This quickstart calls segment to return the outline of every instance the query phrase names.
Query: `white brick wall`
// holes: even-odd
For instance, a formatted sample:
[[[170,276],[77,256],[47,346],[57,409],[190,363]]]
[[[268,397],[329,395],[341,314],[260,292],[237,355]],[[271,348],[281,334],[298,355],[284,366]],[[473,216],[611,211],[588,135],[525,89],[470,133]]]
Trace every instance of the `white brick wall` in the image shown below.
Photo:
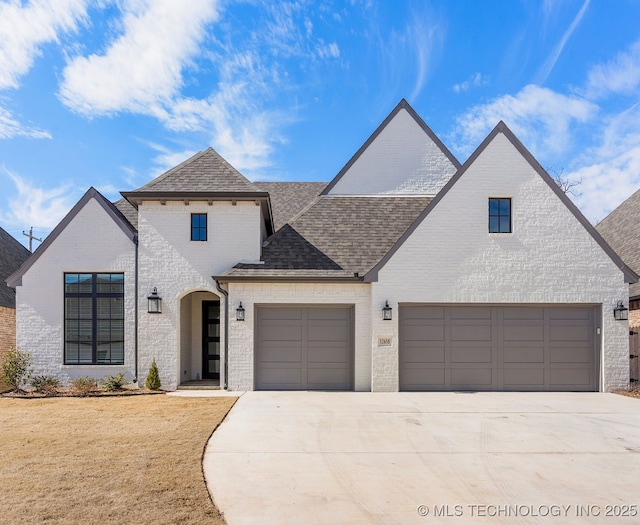
[[[499,134],[450,190],[379,273],[379,281],[372,286],[373,336],[393,334],[393,347],[373,348],[373,390],[398,390],[398,303],[407,302],[437,303],[527,303],[531,304],[568,303],[602,305],[603,316],[601,320],[603,357],[601,389],[607,391],[626,388],[628,383],[628,324],[613,320],[612,310],[618,300],[628,297],[628,288],[621,272],[553,192],[517,151],[503,134]],[[488,197],[512,197],[513,234],[488,234],[488,201]],[[379,312],[386,299],[394,308],[394,321],[382,322]]]
[[[229,390],[254,390],[254,346],[255,306],[259,304],[296,304],[303,305],[326,304],[337,304],[354,305],[355,327],[355,391],[367,391],[371,390],[370,298],[370,285],[361,284],[270,284],[230,283],[229,378]],[[246,320],[242,322],[235,321],[235,310],[241,300],[246,312]]]
[[[261,209],[252,201],[239,201],[233,206],[231,202],[215,201],[210,205],[206,202],[167,202],[164,206],[160,202],[146,201],[139,208],[139,270],[140,310],[139,335],[140,381],[144,383],[151,361],[155,357],[159,370],[163,388],[175,388],[184,377],[183,371],[187,360],[192,361],[187,373],[194,379],[197,372],[194,367],[201,363],[197,346],[193,341],[180,343],[179,336],[181,332],[180,301],[192,292],[207,291],[216,296],[208,295],[207,299],[215,300],[218,294],[211,276],[221,273],[241,260],[258,260],[260,256]],[[207,242],[191,241],[191,213],[208,213],[208,238]],[[147,314],[147,296],[155,286],[162,299],[162,315]],[[191,305],[190,319],[183,320],[191,326],[199,325],[199,307]],[[190,357],[181,359],[181,351],[190,353]],[[221,330],[224,330],[224,316],[221,314]],[[183,315],[188,314],[185,306]]]
[[[135,286],[135,247],[133,243],[95,200],[91,199],[22,278],[22,286],[16,287],[17,297],[17,345],[33,354],[35,375],[55,375],[65,380],[86,375],[98,378],[123,372],[131,380],[135,374],[134,357],[135,319],[133,314]],[[65,272],[124,272],[125,286],[125,366],[107,365],[64,365],[63,349],[64,345],[64,303],[63,276]]]
[[[406,109],[401,109],[330,191],[330,195],[397,194],[412,194],[435,195],[447,182],[456,170],[450,161],[410,115]]]

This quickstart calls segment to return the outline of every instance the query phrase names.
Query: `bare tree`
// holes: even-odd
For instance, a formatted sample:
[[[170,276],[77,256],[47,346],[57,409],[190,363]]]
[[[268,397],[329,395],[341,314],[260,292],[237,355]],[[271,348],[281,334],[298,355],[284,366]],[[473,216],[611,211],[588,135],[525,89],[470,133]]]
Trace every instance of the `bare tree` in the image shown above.
[[[567,177],[563,176],[564,168],[562,168],[558,171],[551,167],[546,170],[550,173],[554,181],[563,192],[568,195],[572,195],[576,197],[581,196],[581,193],[575,189],[581,185],[583,181],[582,177],[578,180],[571,180]]]

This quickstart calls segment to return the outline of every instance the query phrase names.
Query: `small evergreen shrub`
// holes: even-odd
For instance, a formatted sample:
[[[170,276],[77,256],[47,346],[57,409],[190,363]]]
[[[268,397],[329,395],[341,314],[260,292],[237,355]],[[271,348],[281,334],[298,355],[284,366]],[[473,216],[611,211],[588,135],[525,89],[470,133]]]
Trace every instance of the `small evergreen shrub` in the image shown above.
[[[2,378],[13,391],[19,391],[21,386],[31,377],[31,369],[32,357],[29,352],[20,350],[19,348],[10,348],[5,355],[0,368],[0,374]]]
[[[69,389],[72,394],[80,396],[86,396],[96,391],[98,388],[97,379],[87,376],[82,376],[77,378],[76,378],[69,381]]]
[[[31,385],[37,393],[43,394],[47,396],[54,396],[58,395],[61,384],[60,380],[54,376],[44,375],[40,375],[32,378],[31,381]]]
[[[116,391],[121,390],[122,386],[126,383],[124,373],[120,373],[115,376],[111,375],[107,375],[102,382],[103,386],[106,391]]]
[[[145,387],[150,390],[158,390],[161,386],[161,382],[160,380],[158,368],[154,359],[150,367],[145,383]]]

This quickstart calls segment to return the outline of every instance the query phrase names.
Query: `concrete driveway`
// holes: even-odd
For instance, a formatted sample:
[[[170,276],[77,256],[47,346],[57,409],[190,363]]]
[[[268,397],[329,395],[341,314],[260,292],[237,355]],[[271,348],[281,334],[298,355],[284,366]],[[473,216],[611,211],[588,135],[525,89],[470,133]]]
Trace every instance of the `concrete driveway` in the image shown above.
[[[552,523],[640,523],[640,400],[611,394],[589,393],[339,393],[317,392],[248,392],[242,396],[210,440],[204,456],[205,477],[215,502],[230,524],[315,524]]]

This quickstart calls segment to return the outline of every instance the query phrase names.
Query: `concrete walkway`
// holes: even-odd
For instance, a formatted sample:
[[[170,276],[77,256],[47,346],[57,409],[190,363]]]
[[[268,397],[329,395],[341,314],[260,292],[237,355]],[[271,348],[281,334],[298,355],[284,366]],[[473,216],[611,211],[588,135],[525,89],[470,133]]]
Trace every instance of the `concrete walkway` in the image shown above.
[[[208,487],[229,525],[254,524],[375,524],[492,523],[525,524],[640,523],[640,400],[611,394],[583,393],[385,393],[265,392],[247,392],[242,396],[209,441],[203,462]]]

